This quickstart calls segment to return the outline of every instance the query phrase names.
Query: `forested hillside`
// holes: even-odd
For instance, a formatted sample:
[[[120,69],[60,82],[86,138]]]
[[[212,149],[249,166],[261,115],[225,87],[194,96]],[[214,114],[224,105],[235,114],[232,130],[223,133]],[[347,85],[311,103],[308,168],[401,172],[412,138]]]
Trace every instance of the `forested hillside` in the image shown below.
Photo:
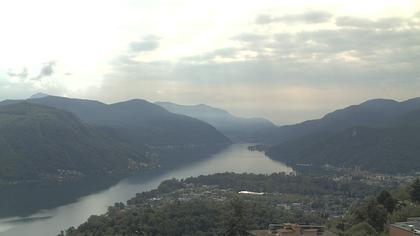
[[[112,174],[120,174],[149,168],[150,161],[144,148],[142,152],[133,149],[99,130],[83,123],[71,113],[57,109],[26,102],[20,102],[15,104],[0,106],[0,180],[2,184],[43,180],[62,181],[80,178],[87,175]]]
[[[373,100],[328,114],[324,118],[283,128],[283,134],[292,132],[291,136],[277,139],[278,143],[267,150],[266,154],[274,159],[282,161],[292,165],[301,164],[315,165],[319,166],[327,164],[339,167],[360,167],[366,170],[378,172],[399,173],[415,172],[420,170],[420,124],[419,99],[414,99],[399,103],[391,100]]]
[[[172,113],[164,109],[159,106],[141,99],[136,99],[112,104],[108,105],[97,101],[51,96],[47,96],[41,98],[29,99],[28,102],[49,106],[64,110],[71,112],[84,122],[96,127],[100,127],[105,130],[120,138],[121,141],[137,146],[146,144],[155,146],[168,145],[210,145],[227,144],[231,141],[214,128],[208,124],[196,119],[182,115]]]

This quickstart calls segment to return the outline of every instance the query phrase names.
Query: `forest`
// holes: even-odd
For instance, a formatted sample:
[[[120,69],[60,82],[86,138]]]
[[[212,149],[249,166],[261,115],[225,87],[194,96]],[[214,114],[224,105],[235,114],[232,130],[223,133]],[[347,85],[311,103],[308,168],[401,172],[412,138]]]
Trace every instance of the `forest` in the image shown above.
[[[207,176],[202,176],[180,180],[172,179],[162,182],[157,189],[147,192],[139,193],[133,198],[124,203],[117,203],[108,209],[106,214],[98,216],[92,216],[84,223],[76,228],[72,227],[61,232],[60,235],[180,235],[247,235],[250,230],[267,228],[268,224],[275,223],[326,224],[329,230],[343,236],[352,235],[386,235],[388,223],[404,220],[408,217],[420,215],[420,180],[418,179],[409,184],[390,189],[376,188],[357,181],[335,181],[326,176],[317,178],[301,176],[290,176],[283,174],[260,175],[252,174],[221,173]],[[261,194],[241,194],[239,190],[244,190]],[[331,207],[342,209],[338,213]]]

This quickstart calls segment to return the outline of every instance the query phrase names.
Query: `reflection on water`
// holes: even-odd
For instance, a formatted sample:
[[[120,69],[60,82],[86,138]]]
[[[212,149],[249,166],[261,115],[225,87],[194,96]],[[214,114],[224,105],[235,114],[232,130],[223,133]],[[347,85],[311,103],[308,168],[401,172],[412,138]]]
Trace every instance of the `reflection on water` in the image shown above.
[[[55,207],[73,202],[82,196],[85,196],[108,188],[113,185],[117,184],[119,182],[117,178],[92,178],[86,179],[77,183],[73,183],[64,185],[36,184],[32,184],[22,185],[5,188],[0,190],[0,218],[15,216],[19,216],[24,217],[32,214],[42,209],[50,209]]]
[[[60,185],[44,183],[36,184],[30,184],[14,186],[0,189],[0,218],[19,216],[24,217],[32,215],[42,209],[50,209],[71,203],[84,196],[107,189],[111,186],[115,185],[123,178],[115,176],[113,177],[99,176],[101,177],[90,177],[76,183],[69,183]],[[220,152],[226,148],[226,146],[219,146],[215,146],[188,148],[189,147],[165,148],[154,150],[159,153],[161,167],[159,171],[155,170],[150,174],[143,173],[140,177],[142,181],[146,181],[171,170],[186,166],[185,163],[197,163],[209,158],[214,154]]]
[[[54,216],[41,216],[35,217],[35,216],[33,217],[20,217],[10,218],[9,220],[5,220],[4,223],[10,223],[8,224],[15,223],[20,223],[31,222],[39,220],[44,220],[52,218]]]
[[[109,205],[113,205],[116,202],[124,202],[132,197],[138,192],[147,191],[157,187],[160,182],[166,179],[175,178],[184,178],[201,175],[224,172],[249,173],[261,173],[268,174],[276,172],[289,172],[293,170],[280,162],[276,162],[268,158],[259,152],[250,152],[247,148],[247,144],[235,144],[228,147],[210,158],[197,163],[188,165],[181,168],[163,173],[152,173],[144,174],[122,180],[117,184],[103,191],[88,195],[77,200],[76,202],[51,209],[41,211],[26,218],[21,218],[17,217],[0,219],[0,234],[17,236],[26,235],[56,235],[62,230],[72,226],[76,226],[83,222],[92,214],[103,214]]]

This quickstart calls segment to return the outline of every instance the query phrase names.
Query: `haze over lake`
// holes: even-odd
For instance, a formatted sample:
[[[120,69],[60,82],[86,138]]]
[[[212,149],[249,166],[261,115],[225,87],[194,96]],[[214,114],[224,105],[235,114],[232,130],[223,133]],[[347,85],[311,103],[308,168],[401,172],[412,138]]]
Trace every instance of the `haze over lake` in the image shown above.
[[[252,152],[247,149],[248,144],[234,144],[205,160],[187,165],[181,168],[163,173],[158,172],[140,175],[122,180],[122,181],[106,190],[85,196],[70,204],[61,206],[53,209],[43,210],[26,218],[18,217],[0,219],[0,234],[8,236],[34,235],[35,236],[55,235],[71,226],[76,226],[83,222],[92,214],[102,214],[106,212],[107,207],[112,205],[116,202],[124,202],[133,197],[136,193],[149,190],[157,187],[162,180],[173,178],[184,178],[195,176],[224,172],[229,172],[244,173],[242,172],[268,174],[278,172],[282,172],[289,173],[293,171],[291,168],[279,162],[270,159],[260,152]]]

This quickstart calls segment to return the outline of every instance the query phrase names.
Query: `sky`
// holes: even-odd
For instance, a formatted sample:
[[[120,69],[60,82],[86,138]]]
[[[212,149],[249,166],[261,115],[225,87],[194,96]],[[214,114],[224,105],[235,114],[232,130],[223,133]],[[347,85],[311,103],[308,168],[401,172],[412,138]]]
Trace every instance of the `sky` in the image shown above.
[[[38,91],[54,95],[100,100],[109,103],[137,98],[153,101],[169,101],[181,104],[207,104],[225,109],[236,115],[246,117],[263,116],[278,124],[288,124],[321,117],[328,112],[373,98],[385,98],[402,100],[420,96],[420,0],[356,0],[348,1],[324,0],[320,1],[306,0],[281,1],[277,0],[214,0],[210,1],[192,0],[71,0],[1,0],[0,8],[0,100],[26,98]]]

